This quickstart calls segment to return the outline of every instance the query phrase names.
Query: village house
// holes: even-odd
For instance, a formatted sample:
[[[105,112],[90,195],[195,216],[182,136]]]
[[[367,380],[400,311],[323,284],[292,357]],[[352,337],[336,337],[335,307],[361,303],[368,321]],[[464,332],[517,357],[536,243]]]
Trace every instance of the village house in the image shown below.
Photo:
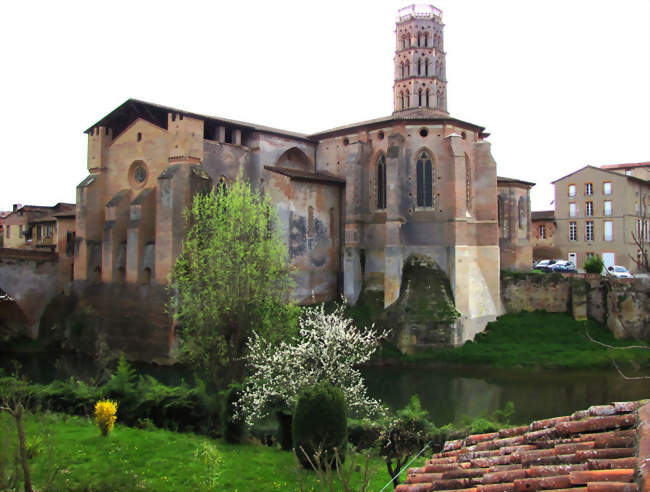
[[[559,251],[561,257],[573,262],[577,267],[581,267],[589,256],[599,254],[607,267],[615,264],[624,266],[632,272],[638,271],[636,259],[640,258],[641,251],[634,238],[640,239],[646,251],[650,240],[650,184],[649,177],[650,163],[634,164],[610,165],[598,167],[586,166],[553,182],[555,189],[555,220],[557,227],[553,240],[554,245]]]

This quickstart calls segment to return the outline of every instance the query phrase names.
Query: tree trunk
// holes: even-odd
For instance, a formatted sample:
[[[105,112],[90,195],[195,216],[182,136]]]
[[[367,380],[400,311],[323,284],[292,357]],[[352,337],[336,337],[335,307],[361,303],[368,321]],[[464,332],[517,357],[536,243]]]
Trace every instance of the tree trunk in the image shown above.
[[[16,421],[19,443],[20,454],[24,477],[24,488],[25,492],[32,492],[31,479],[27,459],[25,436],[22,424],[23,409],[22,404],[18,404],[15,410],[14,417]]]

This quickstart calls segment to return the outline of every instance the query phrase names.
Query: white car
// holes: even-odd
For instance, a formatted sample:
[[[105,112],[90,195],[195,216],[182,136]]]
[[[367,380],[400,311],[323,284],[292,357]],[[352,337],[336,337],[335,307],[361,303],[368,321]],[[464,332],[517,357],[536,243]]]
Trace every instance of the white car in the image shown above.
[[[632,274],[628,271],[625,267],[616,265],[613,265],[607,268],[607,274],[617,278],[633,278]]]

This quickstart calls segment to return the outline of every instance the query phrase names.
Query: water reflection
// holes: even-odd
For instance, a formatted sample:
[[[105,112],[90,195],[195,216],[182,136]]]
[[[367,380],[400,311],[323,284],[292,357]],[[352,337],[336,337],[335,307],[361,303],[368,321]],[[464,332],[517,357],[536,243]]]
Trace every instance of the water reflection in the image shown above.
[[[408,401],[411,395],[416,392],[437,425],[459,421],[464,414],[473,417],[503,408],[508,401],[514,401],[516,412],[512,420],[515,424],[523,424],[538,419],[569,414],[594,404],[642,399],[650,396],[650,381],[625,381],[614,369],[582,370],[553,370],[533,371],[521,369],[511,369],[507,370],[439,367],[420,367],[373,367],[363,369],[371,395],[380,398],[393,408],[402,408]]]
[[[591,405],[619,401],[637,400],[650,397],[650,380],[626,381],[614,369],[570,370],[542,370],[471,368],[413,366],[409,367],[368,367],[362,369],[370,394],[396,409],[406,406],[412,394],[419,394],[423,407],[429,411],[434,422],[438,425],[459,421],[463,415],[474,417],[503,408],[508,401],[514,401],[516,411],[512,424],[524,424],[534,420],[568,414]],[[56,354],[14,354],[0,353],[0,367],[10,371],[13,366],[12,360],[17,358],[22,365],[22,372],[35,382],[47,383],[56,378],[67,378],[72,375],[85,380],[96,376],[98,371],[92,358],[81,354],[68,353]],[[159,366],[134,362],[133,366],[139,374],[150,374],[166,384],[177,385],[183,380],[191,384],[194,380],[192,372],[186,368]]]

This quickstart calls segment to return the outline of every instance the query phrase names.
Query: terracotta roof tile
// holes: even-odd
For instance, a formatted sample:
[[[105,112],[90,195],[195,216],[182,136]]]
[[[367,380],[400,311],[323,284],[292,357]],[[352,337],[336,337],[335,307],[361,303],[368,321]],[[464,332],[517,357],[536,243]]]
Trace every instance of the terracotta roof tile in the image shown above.
[[[498,431],[498,434],[500,438],[512,437],[522,435],[530,430],[530,428],[527,424],[526,426],[522,426],[509,428]]]
[[[557,417],[543,420],[535,421],[530,424],[530,430],[532,431],[549,428],[550,427],[554,427],[558,422],[562,422],[570,420],[571,416],[565,416],[561,417]]]
[[[611,469],[609,470],[598,470],[576,471],[569,474],[572,485],[575,485],[587,484],[591,482],[628,482],[632,481],[635,469]]]
[[[640,489],[636,483],[622,483],[600,482],[590,482],[587,487],[587,492],[636,492]],[[569,489],[573,491],[578,489]]]
[[[520,491],[525,491],[545,489],[550,489],[567,488],[573,486],[569,475],[561,475],[559,476],[519,479],[514,481],[515,490]]]
[[[477,492],[509,492],[514,490],[514,483],[502,483],[500,484],[486,484],[477,486]]]
[[[605,459],[587,459],[587,468],[592,470],[609,469],[613,469],[620,468],[618,469],[631,468],[636,465],[637,457],[629,457],[627,458]]]
[[[632,414],[625,414],[621,415],[600,417],[593,417],[578,421],[559,422],[555,427],[561,435],[566,435],[582,433],[587,431],[606,430],[614,428],[629,427],[635,424],[635,416]]]
[[[638,402],[617,402],[607,405],[596,405],[572,415],[536,421],[527,426],[521,426],[486,434],[471,435],[466,438],[445,443],[442,452],[434,455],[423,467],[409,469],[406,483],[395,489],[400,492],[418,492],[440,490],[487,492],[501,492],[519,490],[565,490],[573,492],[606,491],[636,491],[645,485],[650,492],[650,403],[643,406]],[[640,452],[635,457],[635,445]]]

